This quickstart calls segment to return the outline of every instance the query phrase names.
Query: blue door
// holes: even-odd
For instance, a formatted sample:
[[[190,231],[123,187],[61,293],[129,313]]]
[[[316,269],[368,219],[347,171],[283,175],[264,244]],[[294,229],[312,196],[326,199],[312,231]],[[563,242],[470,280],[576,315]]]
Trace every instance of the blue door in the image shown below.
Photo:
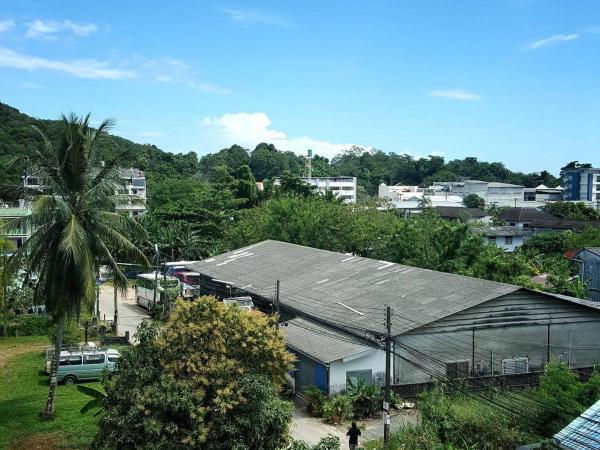
[[[315,384],[323,393],[328,394],[328,368],[323,365],[319,363],[315,363],[315,368],[314,366],[315,374]]]

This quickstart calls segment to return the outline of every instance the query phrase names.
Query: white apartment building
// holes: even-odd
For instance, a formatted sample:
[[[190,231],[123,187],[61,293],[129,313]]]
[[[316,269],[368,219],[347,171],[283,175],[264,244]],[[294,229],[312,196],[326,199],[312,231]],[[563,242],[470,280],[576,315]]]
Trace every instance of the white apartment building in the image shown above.
[[[342,199],[347,203],[356,203],[357,199],[357,177],[343,177],[309,177],[302,178],[303,181],[316,187],[318,192],[323,195],[329,190],[337,197]]]
[[[124,194],[138,197],[143,200],[143,204],[135,204],[131,203],[118,207],[118,211],[126,211],[130,217],[139,216],[144,214],[146,210],[145,202],[147,197],[146,182],[144,172],[138,169],[132,168],[127,169],[120,169],[120,177],[124,182],[125,189]]]
[[[378,193],[379,198],[388,200],[394,208],[409,210],[419,210],[424,199],[428,200],[432,207],[442,206],[447,207],[456,207],[461,208],[465,206],[462,203],[462,196],[443,191],[441,187],[435,186],[428,188],[421,188],[417,186],[397,185],[389,186],[382,182],[379,186]]]
[[[357,177],[341,176],[339,177],[300,177],[302,181],[315,187],[319,194],[324,195],[327,191],[331,191],[335,196],[342,199],[346,203],[356,203],[357,199]],[[280,178],[274,178],[274,186],[280,186],[281,181]]]
[[[119,206],[116,210],[125,212],[131,217],[143,215],[146,210],[145,202],[147,197],[145,175],[143,171],[135,168],[119,169],[119,175],[123,183],[123,190],[117,193],[124,195],[131,195],[139,197],[143,202],[137,204],[131,203]],[[24,187],[42,192],[45,186],[43,180],[36,175],[25,173],[22,176]]]

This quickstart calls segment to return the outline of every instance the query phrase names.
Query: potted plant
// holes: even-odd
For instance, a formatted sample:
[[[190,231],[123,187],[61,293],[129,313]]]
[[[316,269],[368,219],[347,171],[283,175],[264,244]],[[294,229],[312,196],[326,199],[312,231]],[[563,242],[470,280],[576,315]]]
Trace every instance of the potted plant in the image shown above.
[[[326,399],[323,406],[323,416],[331,423],[338,424],[345,420],[352,415],[352,400],[346,395],[341,394]]]
[[[309,415],[317,417],[321,417],[323,412],[323,408],[324,396],[322,392],[317,386],[312,385],[304,387],[303,393],[307,402],[306,410]]]

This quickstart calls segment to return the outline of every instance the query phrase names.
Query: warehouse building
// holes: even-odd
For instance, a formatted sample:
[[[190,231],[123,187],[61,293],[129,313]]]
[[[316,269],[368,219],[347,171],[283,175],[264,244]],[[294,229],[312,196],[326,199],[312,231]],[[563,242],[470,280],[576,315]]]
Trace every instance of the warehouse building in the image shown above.
[[[293,330],[295,318],[308,320],[329,330],[330,336],[320,334],[318,344],[313,344],[305,333],[315,330],[291,331],[288,335],[288,346],[306,354],[305,362],[297,366],[296,380],[307,379],[318,363],[327,369],[332,380],[331,364],[335,361],[344,360],[363,353],[360,347],[356,353],[346,352],[347,340],[357,339],[367,347],[378,346],[385,333],[385,309],[388,304],[392,309],[391,331],[394,341],[394,383],[399,384],[425,383],[436,377],[484,376],[540,371],[547,361],[560,360],[574,368],[590,368],[600,362],[600,305],[592,302],[534,291],[517,286],[407,266],[269,240],[192,264],[190,269],[201,273],[207,293],[226,294],[232,290],[252,296],[257,306],[270,309],[274,298],[276,280],[280,281],[279,306],[288,329]],[[371,358],[358,358],[351,371],[370,370],[375,383],[381,363]],[[332,352],[329,357],[319,352]]]

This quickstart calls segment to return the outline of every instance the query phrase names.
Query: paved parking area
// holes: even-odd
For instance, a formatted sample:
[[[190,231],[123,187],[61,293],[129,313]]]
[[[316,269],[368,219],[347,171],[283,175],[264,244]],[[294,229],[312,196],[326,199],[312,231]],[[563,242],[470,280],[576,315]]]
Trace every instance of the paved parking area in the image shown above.
[[[133,338],[138,326],[144,319],[149,317],[148,312],[135,304],[135,290],[131,287],[124,296],[118,292],[117,295],[118,319],[117,324],[117,331],[119,335],[124,335],[129,330],[130,340],[133,344]],[[100,292],[100,317],[112,320],[114,316],[114,290],[112,286],[102,284]]]

